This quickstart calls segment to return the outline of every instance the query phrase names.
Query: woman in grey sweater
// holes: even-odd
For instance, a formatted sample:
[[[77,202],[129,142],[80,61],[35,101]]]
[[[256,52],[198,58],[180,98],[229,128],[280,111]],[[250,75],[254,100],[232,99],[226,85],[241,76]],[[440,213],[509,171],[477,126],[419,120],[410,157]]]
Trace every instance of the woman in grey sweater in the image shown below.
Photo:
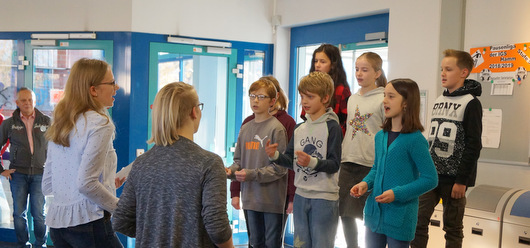
[[[219,156],[203,149],[193,142],[193,134],[198,130],[203,104],[199,102],[197,94],[193,86],[180,82],[165,85],[156,96],[153,106],[152,138],[148,142],[155,143],[154,147],[135,160],[113,217],[113,226],[115,230],[131,237],[136,237],[136,247],[215,247],[233,247],[232,234],[227,214],[226,177],[223,162]]]

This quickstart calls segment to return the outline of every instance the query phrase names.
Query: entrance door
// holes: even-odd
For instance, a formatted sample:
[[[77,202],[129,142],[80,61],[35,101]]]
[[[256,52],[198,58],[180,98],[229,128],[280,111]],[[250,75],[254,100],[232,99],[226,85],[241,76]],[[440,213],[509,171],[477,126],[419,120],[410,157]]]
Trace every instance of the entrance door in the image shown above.
[[[194,136],[194,141],[203,148],[219,155],[227,165],[231,163],[233,156],[230,147],[234,146],[235,138],[234,128],[235,122],[235,89],[236,75],[230,71],[236,67],[237,53],[235,49],[222,50],[226,53],[207,53],[208,48],[203,46],[162,43],[151,43],[150,50],[149,83],[149,103],[153,104],[156,93],[165,85],[172,82],[181,81],[192,85],[196,88],[200,102],[204,103],[201,122],[198,131]],[[151,137],[152,116],[149,110],[148,137]]]
[[[61,40],[57,42],[58,46],[35,46],[31,45],[31,40],[27,40],[25,44],[25,53],[26,59],[30,62],[25,74],[25,86],[31,89],[35,92],[37,101],[36,108],[50,116],[55,106],[61,97],[72,66],[76,61],[82,58],[88,58],[104,60],[112,66],[113,58],[113,42],[100,40],[88,41],[83,41]]]

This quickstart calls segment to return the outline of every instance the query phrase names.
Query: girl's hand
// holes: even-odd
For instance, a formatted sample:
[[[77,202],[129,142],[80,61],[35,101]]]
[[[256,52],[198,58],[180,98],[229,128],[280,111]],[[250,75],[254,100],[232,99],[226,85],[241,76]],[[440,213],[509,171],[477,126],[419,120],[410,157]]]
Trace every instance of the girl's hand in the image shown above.
[[[265,151],[269,158],[273,158],[277,150],[278,144],[279,143],[270,144],[270,139],[266,142]]]
[[[301,166],[306,167],[308,166],[311,158],[311,156],[306,153],[302,151],[295,151],[295,155],[297,156],[297,164]]]
[[[288,208],[286,209],[286,213],[288,214],[292,214],[293,212],[293,202],[289,202],[288,204]]]
[[[126,179],[126,177],[121,178],[117,177],[115,179],[115,185],[116,189],[120,188],[124,183]]]
[[[246,178],[247,172],[246,174],[246,169],[241,169],[243,170],[237,171],[234,173],[237,181],[242,182],[244,182]]]
[[[368,186],[366,182],[360,182],[352,187],[350,191],[350,195],[356,198],[357,198],[363,195],[367,192],[368,188]]]
[[[225,171],[227,176],[231,176],[232,172],[231,169],[225,167]]]
[[[395,196],[393,190],[392,191],[391,189],[384,192],[380,195],[375,197],[375,201],[379,203],[390,203],[394,201],[395,200]]]
[[[240,197],[232,197],[231,201],[231,205],[232,205],[234,209],[239,210],[240,210]]]

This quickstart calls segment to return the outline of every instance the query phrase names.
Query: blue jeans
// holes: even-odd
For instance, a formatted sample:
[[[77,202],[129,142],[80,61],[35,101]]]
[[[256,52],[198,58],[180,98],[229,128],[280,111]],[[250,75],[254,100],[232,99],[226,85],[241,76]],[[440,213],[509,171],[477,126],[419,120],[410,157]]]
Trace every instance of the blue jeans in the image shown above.
[[[50,228],[50,235],[55,247],[58,248],[123,248],[123,246],[119,240],[112,227],[112,224],[109,217],[105,217],[88,223],[66,228]]]
[[[403,241],[394,239],[383,234],[372,232],[371,228],[366,228],[366,232],[365,236],[366,240],[366,247],[369,248],[386,248],[388,243],[388,248],[409,248],[410,241]]]
[[[294,230],[294,248],[309,248],[313,247],[318,248],[333,248],[336,234],[339,216],[338,209],[338,201],[332,201],[321,199],[309,199],[295,194],[293,208]]]
[[[281,247],[281,239],[283,219],[283,214],[270,213],[254,211],[250,210],[246,210],[247,214],[247,219],[250,236],[250,245],[254,248],[272,248]]]
[[[17,246],[24,247],[29,240],[29,236],[26,213],[27,213],[27,200],[29,194],[30,211],[33,218],[34,232],[36,240],[34,246],[41,247],[46,242],[46,230],[44,212],[44,207],[45,199],[41,189],[42,175],[29,175],[16,172],[11,174],[10,186],[13,200],[13,209],[14,227],[17,238]]]

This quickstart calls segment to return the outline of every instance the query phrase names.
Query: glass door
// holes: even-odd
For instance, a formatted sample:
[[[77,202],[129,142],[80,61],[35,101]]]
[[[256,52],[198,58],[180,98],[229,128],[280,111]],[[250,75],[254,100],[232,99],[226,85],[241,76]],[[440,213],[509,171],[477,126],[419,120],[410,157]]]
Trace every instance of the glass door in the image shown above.
[[[36,93],[36,108],[42,112],[50,116],[55,106],[61,98],[67,80],[72,66],[76,61],[82,58],[88,58],[104,60],[112,66],[113,58],[113,42],[100,40],[94,41],[78,41],[66,40],[58,41],[59,46],[35,46],[31,45],[31,40],[26,40],[25,58],[29,61],[29,65],[26,69],[25,78],[25,85]]]
[[[231,72],[232,68],[236,68],[236,50],[232,48],[230,54],[207,53],[207,47],[200,46],[162,43],[151,43],[150,52],[149,81],[149,104],[153,103],[156,93],[166,84],[177,81],[181,81],[192,85],[196,88],[200,101],[204,103],[201,123],[198,131],[194,136],[195,142],[205,149],[215,153],[222,157],[227,165],[231,163],[233,156],[229,148],[234,146],[235,138],[234,128],[235,122],[235,89],[236,75]],[[151,110],[149,111],[148,137],[151,138]]]

